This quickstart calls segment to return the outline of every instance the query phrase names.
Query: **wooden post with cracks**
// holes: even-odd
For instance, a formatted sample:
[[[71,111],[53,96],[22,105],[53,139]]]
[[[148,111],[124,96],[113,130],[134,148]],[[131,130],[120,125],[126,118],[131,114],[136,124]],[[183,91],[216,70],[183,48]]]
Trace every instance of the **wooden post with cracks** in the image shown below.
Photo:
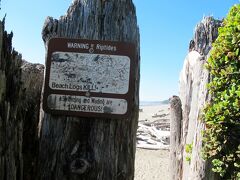
[[[134,105],[131,110],[129,118],[122,119],[102,118],[90,118],[53,115],[45,113],[41,122],[40,141],[40,148],[38,162],[38,167],[39,171],[37,175],[38,179],[45,180],[59,180],[76,179],[87,180],[91,179],[106,180],[129,180],[134,178],[134,166],[135,154],[136,132],[138,119],[139,99],[139,62],[140,58],[139,53],[139,29],[138,29],[135,9],[132,0],[110,0],[106,1],[100,0],[75,0],[69,8],[65,16],[61,16],[59,20],[47,17],[42,32],[42,36],[47,50],[48,40],[54,37],[75,38],[84,39],[117,41],[134,43],[136,47],[136,68],[134,76],[135,82],[129,86],[134,86],[134,95],[131,99]]]
[[[44,66],[39,64],[32,64],[22,60],[21,54],[15,51],[12,46],[12,41],[13,33],[8,34],[5,30],[4,24],[4,20],[0,22],[0,180],[22,180],[20,179],[28,180],[33,179],[36,166],[36,158],[38,150],[38,145],[37,128],[39,117],[40,98],[43,78],[43,74]]]
[[[170,176],[171,180],[181,180],[182,178],[182,156],[181,145],[182,117],[182,107],[180,98],[177,96],[173,96],[170,101],[170,116],[171,114],[170,123],[170,135],[171,133],[170,140],[170,166],[171,174]]]
[[[21,109],[21,68],[21,55],[16,52],[12,47],[12,41],[13,33],[8,34],[5,30],[4,24],[4,20],[0,22],[0,180],[14,180],[18,179],[21,180],[23,177],[23,159],[21,151],[22,149],[22,142],[23,120],[20,115]]]

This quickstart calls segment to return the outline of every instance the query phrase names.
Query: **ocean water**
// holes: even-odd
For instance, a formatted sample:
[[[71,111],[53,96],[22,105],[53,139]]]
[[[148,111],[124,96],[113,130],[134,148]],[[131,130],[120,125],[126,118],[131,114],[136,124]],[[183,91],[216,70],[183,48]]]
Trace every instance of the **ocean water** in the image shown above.
[[[140,107],[143,106],[151,106],[162,105],[169,104],[169,100],[166,100],[162,101],[140,101]]]

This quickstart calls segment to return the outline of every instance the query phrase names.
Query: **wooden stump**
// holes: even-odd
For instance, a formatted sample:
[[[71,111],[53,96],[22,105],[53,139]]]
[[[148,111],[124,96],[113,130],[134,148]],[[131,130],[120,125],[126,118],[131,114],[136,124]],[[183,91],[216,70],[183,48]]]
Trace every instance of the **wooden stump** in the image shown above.
[[[35,174],[37,170],[36,167],[39,148],[38,143],[39,145],[38,129],[40,109],[41,91],[43,82],[44,66],[40,64],[34,64],[23,61],[21,68],[22,72],[21,76],[22,84],[22,91],[23,89],[21,103],[22,104],[21,117],[23,120],[22,144],[23,166],[23,180],[30,180],[35,179]]]
[[[22,173],[23,164],[23,160],[21,151],[22,147],[22,142],[23,120],[20,116],[21,102],[21,68],[20,70],[21,62],[21,57],[16,51],[12,49],[12,41],[13,33],[7,34],[4,27],[4,22],[0,21],[0,85],[0,179],[9,180],[22,179],[23,175]]]
[[[48,40],[52,37],[81,38],[96,40],[104,40],[130,42],[135,44],[137,48],[136,55],[136,70],[134,75],[135,83],[130,85],[134,87],[134,95],[131,99],[134,105],[131,110],[129,118],[125,119],[97,118],[92,118],[74,117],[53,115],[45,113],[42,122],[41,136],[40,140],[39,169],[38,178],[44,180],[48,179],[63,180],[85,179],[112,180],[116,179],[123,180],[134,179],[134,167],[136,136],[138,118],[139,100],[139,32],[136,17],[135,8],[131,0],[115,0],[107,1],[91,0],[85,1],[79,0],[75,0],[68,10],[66,15],[57,20],[48,17],[45,22],[42,33],[45,44],[47,49]]]
[[[36,155],[38,151],[38,144],[37,129],[39,117],[40,96],[42,85],[44,66],[39,64],[32,64],[22,60],[21,55],[12,48],[12,41],[13,33],[8,34],[5,30],[4,25],[4,21],[0,21],[0,180],[29,180],[35,177],[34,171],[36,160]]]
[[[181,144],[182,118],[182,107],[180,98],[176,96],[174,96],[171,98],[170,105],[170,116],[171,114],[170,123],[170,168],[171,174],[170,176],[171,180],[181,180],[182,176],[182,152],[181,148],[182,148]]]

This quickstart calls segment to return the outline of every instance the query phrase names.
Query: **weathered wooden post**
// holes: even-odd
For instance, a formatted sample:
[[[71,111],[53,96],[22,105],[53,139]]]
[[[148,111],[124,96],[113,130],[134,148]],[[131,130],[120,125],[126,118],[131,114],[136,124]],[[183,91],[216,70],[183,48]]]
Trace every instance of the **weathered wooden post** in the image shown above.
[[[34,172],[36,161],[36,155],[38,151],[38,142],[37,131],[41,90],[43,78],[43,72],[44,66],[39,64],[32,64],[22,60],[21,55],[12,48],[12,41],[13,33],[8,34],[5,30],[4,25],[4,20],[0,22],[0,180],[22,180],[20,179],[28,180],[33,179]]]
[[[24,119],[23,120],[22,143],[22,151],[21,151],[23,158],[23,180],[30,180],[35,179],[35,172],[37,171],[36,167],[37,161],[37,157],[39,149],[38,145],[39,143],[38,129],[40,108],[41,94],[44,72],[44,66],[41,64],[34,64],[23,61],[21,67],[22,72],[21,76],[23,93],[22,92],[20,118]]]
[[[21,57],[12,47],[12,41],[13,33],[7,34],[4,27],[4,21],[0,21],[0,179],[11,180],[19,179],[21,180],[23,176],[22,171],[23,165],[23,160],[21,152],[22,146],[23,119],[19,118],[19,112],[21,108],[20,101],[21,103],[21,68],[20,70],[21,62]]]
[[[171,177],[170,175],[171,180],[181,180],[182,176],[182,167],[181,169],[182,163],[182,156],[181,145],[182,117],[182,107],[180,98],[177,96],[173,96],[170,101],[170,116],[171,114],[170,123],[170,163]]]
[[[48,101],[44,99],[46,107],[50,113],[45,113],[42,122],[38,169],[39,167],[38,179],[44,180],[49,179],[62,180],[87,179],[110,180],[117,179],[121,180],[134,179],[135,140],[138,118],[139,94],[139,29],[138,31],[135,8],[131,0],[112,0],[108,1],[98,0],[75,0],[68,10],[66,15],[57,20],[48,17],[45,22],[42,33],[46,48],[50,51],[49,45],[52,49],[51,62],[56,61],[57,64],[69,66],[74,69],[71,63],[75,62],[78,70],[75,75],[67,73],[68,77],[77,79],[81,75],[85,76],[79,81],[90,84],[86,85],[93,85],[93,79],[89,80],[86,79],[88,72],[96,73],[100,73],[100,70],[92,71],[88,63],[91,61],[93,65],[102,59],[104,63],[104,54],[108,54],[111,60],[107,66],[112,68],[119,67],[119,63],[125,66],[119,69],[129,72],[129,82],[128,86],[132,91],[126,100],[124,93],[129,95],[128,91],[122,90],[122,98],[119,94],[105,86],[109,90],[104,91],[104,87],[94,86],[76,86],[76,84],[61,84],[57,85],[52,81],[53,73],[53,63],[46,74],[49,79],[45,79],[45,86],[51,84],[50,90],[47,95]],[[128,106],[123,105],[122,107],[127,108],[128,114],[124,117],[111,115],[112,109],[104,106],[99,109],[100,112],[104,108],[103,115],[98,117],[95,108],[94,115],[88,111],[89,117],[76,116],[71,113],[65,116],[66,108],[60,109],[68,105],[69,111],[73,111],[77,108],[81,113],[85,113],[88,106],[80,106],[86,104],[85,99],[91,101],[94,99],[100,103],[102,100],[113,99],[112,102],[116,101],[120,104],[124,101]],[[135,47],[132,52],[134,58],[130,57],[130,63],[128,66],[123,59],[114,60],[115,55],[118,56],[118,48],[125,52],[130,46],[123,47],[125,43],[132,43]],[[63,90],[69,89],[70,86],[81,92],[79,96],[74,90],[74,93],[65,97],[74,98],[75,105],[69,104],[70,100],[66,99],[66,104],[61,103]],[[61,48],[58,44],[70,42],[69,46],[72,50],[66,53],[62,53],[65,47]],[[61,95],[51,95],[55,87]],[[82,64],[82,69],[75,61],[74,57],[79,59]],[[52,105],[48,102],[53,102],[51,97],[55,98],[59,103]],[[111,51],[110,49],[116,50],[116,53],[106,53]],[[79,55],[77,49],[81,49],[82,55]],[[114,83],[121,88],[118,83],[118,78]],[[111,97],[102,97],[101,93],[103,90],[102,94]],[[102,44],[103,46],[98,48],[97,44]],[[90,71],[83,71],[85,67]],[[64,39],[50,39],[53,38],[66,38]],[[106,74],[102,77],[111,77]],[[107,118],[105,113],[110,113]],[[71,60],[64,64],[65,60]],[[92,75],[90,77],[101,77]],[[115,99],[122,99],[121,102]],[[103,84],[102,79],[99,84]],[[86,62],[87,57],[90,61]],[[99,87],[102,91],[98,92]],[[91,52],[94,55],[90,57]],[[118,42],[124,43],[119,45]],[[108,84],[109,87],[114,85]],[[60,112],[62,115],[55,113]]]
[[[203,112],[204,106],[208,103],[210,99],[210,95],[207,86],[210,78],[207,69],[203,67],[209,56],[209,52],[211,48],[213,43],[218,35],[218,28],[221,26],[222,22],[211,17],[204,17],[203,19],[196,27],[193,40],[190,43],[189,52],[185,59],[184,63],[183,68],[180,75],[180,87],[179,96],[181,100],[182,106],[182,123],[181,144],[182,166],[181,164],[182,172],[182,180],[191,179],[197,180],[208,179],[215,179],[214,175],[210,169],[210,164],[202,158],[202,149],[203,145],[202,142],[203,138],[202,136],[202,132],[205,128],[205,124],[203,118]]]

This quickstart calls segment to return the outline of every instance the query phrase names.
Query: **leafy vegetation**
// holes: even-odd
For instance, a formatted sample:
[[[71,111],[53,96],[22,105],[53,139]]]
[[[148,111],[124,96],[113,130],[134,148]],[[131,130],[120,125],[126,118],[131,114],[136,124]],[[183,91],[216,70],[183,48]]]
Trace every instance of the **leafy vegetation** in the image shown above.
[[[210,103],[205,108],[204,113],[205,111],[204,117],[206,124],[206,129],[204,133],[204,144],[203,149],[205,158],[212,159],[213,171],[219,174],[222,179],[240,179],[240,55],[240,4],[239,4],[232,7],[229,13],[223,23],[223,27],[219,28],[219,35],[214,44],[209,58],[206,65],[207,68],[210,72],[211,80],[208,86],[212,98]]]
[[[186,162],[187,160],[190,164],[191,161],[191,159],[192,153],[193,143],[189,144],[186,144],[185,149],[186,154],[187,152],[186,158]]]

